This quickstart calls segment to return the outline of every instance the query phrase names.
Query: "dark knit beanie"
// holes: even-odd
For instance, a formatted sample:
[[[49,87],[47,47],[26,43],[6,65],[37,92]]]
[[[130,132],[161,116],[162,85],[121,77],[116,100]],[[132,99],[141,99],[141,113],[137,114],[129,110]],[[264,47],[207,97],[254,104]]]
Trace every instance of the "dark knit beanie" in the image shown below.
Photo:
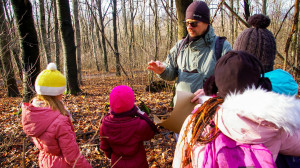
[[[264,68],[265,72],[268,72],[273,70],[274,61],[276,53],[276,42],[274,37],[272,33],[267,29],[266,29],[270,24],[270,20],[268,16],[261,14],[255,14],[249,18],[248,23],[250,25],[254,27],[248,28],[245,30],[239,35],[235,41],[233,48],[234,50],[241,51],[245,51],[257,57],[261,62]]]
[[[209,86],[207,85],[215,85],[217,89],[217,95],[223,97],[230,93],[239,92],[243,92],[246,88],[254,86],[256,88],[260,87],[269,91],[273,90],[272,89],[271,83],[268,78],[264,78],[263,74],[264,74],[263,68],[259,60],[254,56],[246,52],[242,51],[236,51],[232,50],[219,59],[217,63],[215,68],[214,77],[211,77],[210,80],[206,80],[208,84],[203,85],[205,86],[204,90],[207,95],[212,95],[216,93],[215,87]],[[216,82],[212,82],[213,78]]]
[[[189,19],[191,19],[201,21],[205,23],[210,24],[210,11],[206,3],[202,1],[193,1],[188,7],[186,11],[186,20]]]

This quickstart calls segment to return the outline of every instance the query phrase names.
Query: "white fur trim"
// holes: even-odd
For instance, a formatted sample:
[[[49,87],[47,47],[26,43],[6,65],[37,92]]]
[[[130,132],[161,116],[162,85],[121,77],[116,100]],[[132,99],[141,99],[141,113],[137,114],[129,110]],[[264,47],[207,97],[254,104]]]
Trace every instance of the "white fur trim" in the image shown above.
[[[221,107],[225,113],[223,114],[230,113],[234,113],[248,118],[254,121],[257,121],[261,119],[270,122],[274,124],[279,128],[283,128],[287,132],[292,135],[296,130],[300,128],[300,100],[295,98],[294,96],[287,96],[279,94],[272,92],[268,92],[262,89],[248,88],[245,92],[241,94],[237,93],[229,94],[231,95],[226,96],[225,100]]]
[[[42,95],[55,96],[62,94],[63,94],[66,88],[66,86],[60,87],[53,87],[39,86],[35,85],[35,89],[37,93],[38,94]]]
[[[49,63],[47,66],[47,70],[57,70],[57,67],[55,63]]]

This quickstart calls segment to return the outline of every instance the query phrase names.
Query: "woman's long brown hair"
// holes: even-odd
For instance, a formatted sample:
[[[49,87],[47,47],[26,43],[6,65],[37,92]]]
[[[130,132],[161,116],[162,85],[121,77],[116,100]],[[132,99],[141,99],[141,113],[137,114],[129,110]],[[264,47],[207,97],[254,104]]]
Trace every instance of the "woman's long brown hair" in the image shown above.
[[[52,108],[54,110],[59,110],[61,114],[67,116],[68,113],[63,104],[62,101],[61,101],[56,97],[58,96],[50,96],[42,95],[38,95],[35,97],[39,100],[41,100],[45,102],[45,106],[48,107]]]
[[[218,136],[219,132],[217,126],[212,124],[213,118],[219,105],[223,103],[224,99],[221,97],[213,97],[215,98],[211,98],[202,104],[202,106],[192,115],[190,120],[187,125],[184,133],[182,139],[181,144],[187,137],[187,135],[190,130],[191,127],[192,129],[192,136],[191,141],[187,143],[187,147],[186,149],[182,151],[184,157],[182,163],[183,167],[190,164],[191,163],[191,159],[192,149],[196,142],[200,143],[201,144],[206,144],[210,142],[216,138]],[[213,128],[206,134],[204,134],[204,129],[210,124]]]

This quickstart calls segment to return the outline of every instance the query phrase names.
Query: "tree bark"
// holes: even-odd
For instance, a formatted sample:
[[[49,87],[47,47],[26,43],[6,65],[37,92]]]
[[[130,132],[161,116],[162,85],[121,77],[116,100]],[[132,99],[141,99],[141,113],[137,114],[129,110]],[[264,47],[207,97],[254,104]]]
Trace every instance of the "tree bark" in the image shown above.
[[[121,76],[121,70],[120,72],[121,67],[120,60],[119,56],[120,56],[118,49],[117,32],[117,25],[116,21],[117,19],[116,14],[117,16],[117,0],[113,0],[113,13],[112,11],[113,19],[113,31],[114,47],[114,53],[116,60],[116,76]]]
[[[231,23],[230,22],[231,28],[230,27],[231,34],[230,32],[231,38],[231,43],[233,46],[234,42],[234,17],[233,13],[230,13],[230,17]],[[234,1],[235,0],[230,0],[230,5],[231,9],[235,10],[234,9],[233,7]]]
[[[81,69],[81,43],[80,26],[78,16],[78,1],[76,0],[72,0],[73,2],[73,11],[75,27],[76,50],[77,66],[78,78],[79,84],[82,84]]]
[[[267,0],[263,0],[262,3],[262,12],[265,16],[267,14],[266,10],[267,12]]]
[[[284,62],[283,69],[285,70],[287,69],[287,65],[289,52],[290,44],[292,39],[293,33],[294,35],[296,28],[297,23],[298,25],[299,11],[299,0],[295,0],[295,8],[294,19],[290,34],[289,34],[286,44],[285,49],[285,53]]]
[[[10,51],[10,44],[9,44],[11,40],[10,36],[6,22],[3,6],[2,1],[0,1],[0,39],[1,55],[2,61],[1,61],[4,72],[4,79],[7,90],[7,96],[10,97],[15,97],[20,96],[20,94],[17,85],[14,75],[14,70],[12,64],[12,59]]]
[[[246,21],[248,21],[248,19],[250,16],[250,9],[249,0],[244,0],[244,13],[245,11],[244,16]]]
[[[185,20],[185,14],[186,10],[189,5],[190,4],[194,1],[192,0],[175,0],[177,13],[178,17],[178,39],[182,39],[187,35],[187,31],[186,26],[183,21]]]
[[[102,11],[102,3],[101,1],[103,0],[98,0],[98,8],[99,18],[101,29],[100,28],[101,33],[102,45],[103,57],[104,63],[104,67],[106,72],[109,72],[108,64],[107,53],[106,45],[105,36],[105,32],[104,32],[105,30]]]
[[[52,0],[53,2],[53,6],[54,10],[53,14],[54,26],[54,32],[55,48],[55,61],[57,66],[57,70],[61,71],[60,64],[60,47],[59,32],[59,28],[57,16],[57,13],[56,0]]]
[[[43,45],[45,52],[47,64],[51,62],[50,45],[46,35],[45,18],[45,11],[44,4],[44,0],[39,0],[39,9],[40,25],[41,37]]]
[[[15,21],[17,25],[20,42],[21,54],[23,65],[23,102],[28,102],[33,97],[34,93],[34,83],[36,78],[40,71],[40,66],[39,49],[38,44],[37,33],[34,26],[34,22],[32,12],[32,6],[30,1],[18,0],[11,0],[15,17]]]
[[[69,3],[68,0],[57,0],[56,3],[58,11],[58,17],[59,27],[61,34],[62,43],[64,56],[64,66],[65,64],[64,70],[67,82],[67,93],[74,94],[76,94],[81,91],[78,84],[77,70],[76,55],[76,51],[74,39],[74,31],[72,27],[72,23],[71,19]]]

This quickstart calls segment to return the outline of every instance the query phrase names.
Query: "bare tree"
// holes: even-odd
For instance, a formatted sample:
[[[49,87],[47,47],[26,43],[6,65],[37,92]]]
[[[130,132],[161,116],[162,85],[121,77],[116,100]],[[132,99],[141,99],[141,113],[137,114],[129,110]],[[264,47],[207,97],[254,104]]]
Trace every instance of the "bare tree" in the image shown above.
[[[298,25],[299,13],[299,0],[295,0],[295,8],[294,19],[292,27],[286,43],[285,49],[285,53],[284,62],[283,69],[285,70],[287,69],[287,65],[289,53],[289,50],[292,39],[293,34],[296,33],[296,25]]]
[[[176,4],[176,8],[178,17],[178,38],[180,39],[184,38],[187,34],[187,32],[185,24],[183,22],[185,19],[185,14],[186,10],[189,5],[190,4],[194,1],[192,0],[175,0]]]
[[[100,24],[101,30],[100,28],[101,34],[102,44],[102,48],[104,63],[105,71],[107,72],[109,71],[108,64],[107,54],[106,43],[105,34],[104,30],[105,32],[104,21],[104,15],[102,13],[102,3],[101,1],[103,0],[99,0],[97,1],[98,7],[98,11]]]
[[[268,13],[266,12],[267,10],[267,0],[262,0],[262,13],[265,15]]]
[[[114,53],[116,60],[116,74],[117,76],[121,76],[121,73],[120,68],[121,70],[120,57],[119,59],[120,55],[118,49],[117,32],[117,22],[116,24],[117,18],[117,0],[113,0],[113,13],[112,11],[113,19],[113,30],[114,46]]]
[[[11,0],[13,8],[15,19],[16,25],[17,25],[20,42],[21,54],[23,65],[23,101],[28,102],[33,97],[34,93],[33,87],[35,82],[36,78],[40,71],[40,65],[39,48],[38,44],[37,33],[34,26],[34,22],[32,12],[32,6],[30,1],[26,1],[22,0]]]
[[[44,0],[39,0],[39,9],[40,25],[41,37],[42,41],[45,51],[46,58],[47,64],[51,62],[51,56],[50,49],[50,45],[46,35],[45,17],[45,11],[44,4]]]
[[[55,49],[55,60],[57,67],[57,68],[60,72],[61,67],[60,69],[60,47],[59,43],[60,45],[59,34],[59,30],[58,26],[57,11],[56,0],[52,0],[54,10],[53,14],[54,26],[54,33]]]
[[[76,52],[77,64],[78,80],[80,84],[82,84],[81,69],[81,43],[80,26],[78,16],[78,1],[76,0],[72,0],[73,4],[73,10],[75,30],[75,34],[76,38],[75,37],[76,45]]]
[[[74,31],[72,27],[72,23],[71,19],[69,3],[68,0],[57,0],[56,3],[58,11],[58,19],[60,31],[61,33],[62,41],[64,56],[64,70],[67,81],[67,93],[74,94],[76,94],[81,91],[78,84],[77,69],[76,55],[76,51],[74,39]]]
[[[7,25],[6,24],[5,14],[4,13],[2,1],[0,0],[0,41],[1,55],[2,61],[1,61],[4,72],[5,83],[7,90],[7,96],[10,97],[15,97],[20,95],[17,85],[14,75],[14,72],[12,64],[12,59],[10,51],[10,45],[11,40]]]
[[[244,0],[244,13],[245,11],[244,16],[246,21],[248,21],[248,19],[250,16],[250,9],[249,0]]]

